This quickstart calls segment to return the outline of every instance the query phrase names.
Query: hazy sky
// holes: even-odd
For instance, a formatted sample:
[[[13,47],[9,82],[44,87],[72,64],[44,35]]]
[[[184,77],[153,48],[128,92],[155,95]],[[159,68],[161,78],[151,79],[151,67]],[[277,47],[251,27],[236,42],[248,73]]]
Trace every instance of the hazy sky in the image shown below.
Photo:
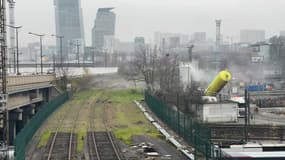
[[[93,26],[96,15],[97,9],[101,7],[116,7],[114,11],[117,15],[116,28],[116,37],[124,41],[132,41],[136,35],[145,36],[146,40],[152,40],[154,31],[181,33],[191,34],[196,31],[206,31],[209,38],[214,38],[215,32],[215,25],[214,20],[218,18],[223,20],[222,25],[222,33],[225,37],[230,36],[239,39],[239,29],[265,29],[267,37],[278,34],[280,30],[285,30],[285,24],[284,20],[285,10],[285,0],[82,0],[81,4],[83,11],[83,17],[86,41],[89,46],[91,42],[91,30]],[[20,32],[21,45],[25,45],[26,43],[38,41],[37,38],[27,34],[30,31],[38,33],[43,33],[47,35],[44,40],[44,44],[54,44],[53,38],[49,35],[55,33],[54,7],[53,0],[16,0],[16,24],[21,25],[24,27]]]

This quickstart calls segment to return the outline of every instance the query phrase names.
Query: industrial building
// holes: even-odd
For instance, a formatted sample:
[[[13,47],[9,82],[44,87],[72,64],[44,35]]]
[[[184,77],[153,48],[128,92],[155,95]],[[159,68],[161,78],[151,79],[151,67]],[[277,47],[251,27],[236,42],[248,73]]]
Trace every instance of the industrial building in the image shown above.
[[[243,29],[245,30],[241,30],[240,33],[240,42],[247,43],[252,43],[261,42],[265,40],[265,31],[263,30],[253,30]]]
[[[144,37],[135,37],[134,42],[135,48],[134,49],[135,53],[139,53],[143,50],[145,49],[145,41]]]
[[[177,48],[188,44],[191,36],[179,33],[169,33],[155,32],[154,35],[154,45],[159,49],[162,51],[165,51],[171,49]]]
[[[206,41],[206,32],[194,32],[191,38],[191,41],[198,43],[205,43]]]

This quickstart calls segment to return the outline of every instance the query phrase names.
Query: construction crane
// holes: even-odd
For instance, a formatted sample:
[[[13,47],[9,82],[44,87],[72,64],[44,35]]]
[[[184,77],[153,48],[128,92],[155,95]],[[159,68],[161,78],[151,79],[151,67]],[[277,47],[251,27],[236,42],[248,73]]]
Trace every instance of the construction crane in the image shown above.
[[[15,29],[11,27],[10,28],[9,35],[10,43],[10,47],[8,59],[9,59],[9,63],[10,65],[13,64],[14,71],[12,72],[16,73],[16,61],[15,44]],[[9,4],[9,25],[11,26],[15,26],[15,0],[7,0]]]

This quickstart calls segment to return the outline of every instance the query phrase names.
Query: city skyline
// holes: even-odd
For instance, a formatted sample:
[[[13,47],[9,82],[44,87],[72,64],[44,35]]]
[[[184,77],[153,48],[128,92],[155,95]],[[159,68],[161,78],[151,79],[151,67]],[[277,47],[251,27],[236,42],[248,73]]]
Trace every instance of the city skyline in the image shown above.
[[[223,20],[221,31],[224,36],[231,36],[235,39],[239,39],[239,31],[243,29],[261,29],[266,31],[267,37],[279,34],[280,31],[285,29],[285,24],[280,21],[285,12],[282,8],[285,4],[283,0],[276,0],[274,4],[264,0],[254,0],[250,1],[240,0],[241,1],[233,0],[228,1],[222,0],[218,0],[214,2],[207,0],[198,1],[190,0],[189,1],[181,0],[176,1],[172,0],[160,1],[162,0],[152,1],[148,0],[144,1],[138,1],[134,2],[129,0],[124,0],[119,2],[112,0],[106,2],[100,0],[95,2],[91,1],[82,1],[85,36],[87,45],[91,45],[91,30],[96,14],[98,8],[105,7],[116,7],[115,12],[117,15],[116,37],[124,41],[132,41],[137,36],[142,36],[146,37],[146,41],[153,40],[153,34],[155,31],[190,34],[194,32],[207,32],[208,37],[214,39],[215,33],[215,25],[214,20],[218,18]],[[30,31],[48,34],[55,33],[54,14],[53,1],[40,1],[31,0],[28,2],[16,1],[16,24],[24,26],[20,33],[20,38],[24,39],[24,42],[20,42],[20,46],[35,40],[25,34]],[[44,42],[48,44],[54,44],[53,38],[45,37]],[[28,5],[38,6],[30,9]],[[256,6],[267,6],[265,8]]]

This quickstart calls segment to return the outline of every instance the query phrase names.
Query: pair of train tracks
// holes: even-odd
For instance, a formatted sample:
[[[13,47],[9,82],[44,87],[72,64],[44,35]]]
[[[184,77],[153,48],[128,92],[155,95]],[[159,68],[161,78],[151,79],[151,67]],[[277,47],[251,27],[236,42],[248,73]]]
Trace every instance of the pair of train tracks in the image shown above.
[[[76,138],[73,138],[77,136],[75,136],[71,133],[69,133],[57,132],[52,134],[53,139],[52,140],[51,146],[50,146],[48,155],[47,160],[58,159],[66,159],[71,160],[75,158],[76,156]]]
[[[89,116],[90,120],[89,126],[89,130],[87,134],[87,141],[89,156],[89,160],[123,160],[119,150],[118,147],[114,141],[114,137],[112,133],[113,132],[108,131],[108,129],[106,125],[104,118],[103,121],[106,131],[96,132],[95,133],[94,119],[94,115],[95,111],[94,110],[94,106],[91,106],[91,111]],[[105,104],[106,100],[104,101],[102,101],[102,102],[105,108]]]
[[[64,116],[60,117],[62,119],[58,119],[58,125],[55,131],[51,135],[51,139],[47,145],[48,146],[47,153],[43,159],[50,160],[73,160],[77,159],[77,135],[75,134],[76,124],[80,115],[80,111],[82,107],[81,105],[79,109],[79,106],[76,111],[73,108],[66,111],[65,112]],[[103,123],[105,127],[105,131],[96,132],[95,126],[94,122],[95,122],[95,106],[90,106],[91,108],[89,114],[89,125],[88,129],[86,142],[87,144],[88,158],[85,159],[94,160],[123,160],[119,148],[115,142],[113,134],[108,129],[107,125],[106,120],[107,119],[103,118]],[[72,116],[74,115],[73,122],[71,123],[73,126],[69,132],[60,132],[60,128],[63,127],[65,119],[66,119],[67,115]],[[99,100],[97,104],[101,104],[105,106],[108,100]],[[75,112],[70,112],[71,109]]]
[[[64,119],[66,116],[65,114],[64,118],[60,121],[59,125],[54,133],[52,133],[52,140],[50,145],[49,146],[48,155],[46,159],[49,160],[58,159],[62,159],[71,160],[76,159],[77,155],[77,135],[74,133],[76,128],[76,123],[78,120],[79,114],[82,107],[82,105],[77,112],[76,110],[76,117],[74,118],[72,127],[69,132],[66,133],[60,132],[59,133],[59,129],[62,127]],[[70,110],[68,110],[66,114],[70,113]]]
[[[112,133],[108,131],[104,132],[88,132],[87,135],[89,158],[91,160],[122,160],[120,153],[116,145],[115,145]]]

